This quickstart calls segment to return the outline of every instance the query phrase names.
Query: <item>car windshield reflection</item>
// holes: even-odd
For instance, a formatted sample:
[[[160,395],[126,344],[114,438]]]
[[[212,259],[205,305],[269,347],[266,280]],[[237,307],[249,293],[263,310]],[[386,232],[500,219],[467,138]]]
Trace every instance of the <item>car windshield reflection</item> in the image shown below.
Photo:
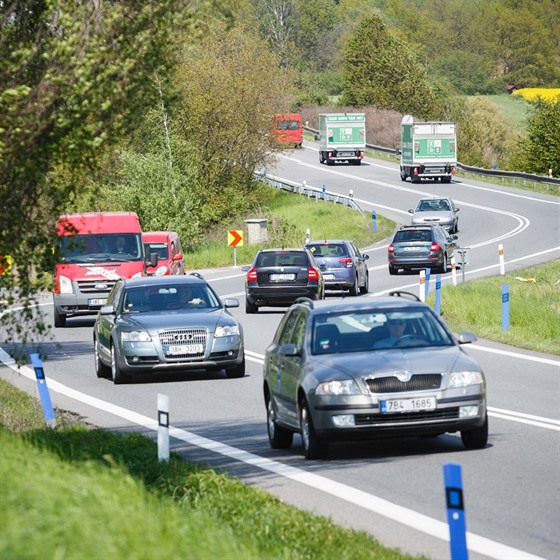
[[[359,312],[319,315],[314,320],[312,350],[313,354],[324,354],[374,351],[395,348],[445,347],[453,345],[454,341],[436,318],[429,312],[425,310],[406,312],[388,309],[382,312]]]
[[[201,310],[215,309],[220,307],[220,303],[213,292],[205,287],[176,286],[167,286],[163,287],[146,287],[132,288],[126,291],[123,302],[123,311],[126,313],[138,313],[155,312]]]

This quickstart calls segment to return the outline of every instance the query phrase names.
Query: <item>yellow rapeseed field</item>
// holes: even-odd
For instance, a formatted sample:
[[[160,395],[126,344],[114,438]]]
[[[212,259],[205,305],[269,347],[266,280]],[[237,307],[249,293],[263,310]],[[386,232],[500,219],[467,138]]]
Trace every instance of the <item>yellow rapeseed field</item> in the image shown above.
[[[560,88],[523,88],[513,91],[514,95],[521,95],[525,100],[530,101],[537,101],[539,98],[543,101],[553,103],[560,99]]]

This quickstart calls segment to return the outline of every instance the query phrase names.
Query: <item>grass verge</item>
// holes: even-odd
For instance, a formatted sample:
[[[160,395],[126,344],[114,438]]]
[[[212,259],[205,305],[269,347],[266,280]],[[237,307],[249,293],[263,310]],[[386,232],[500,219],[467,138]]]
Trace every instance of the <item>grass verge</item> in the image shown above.
[[[442,317],[454,332],[469,330],[475,332],[478,337],[490,339],[518,347],[556,355],[560,355],[560,261],[554,260],[538,266],[514,271],[503,276],[498,276],[461,283],[456,286],[443,286],[441,294],[441,307]],[[502,330],[502,284],[509,284],[509,330]],[[426,300],[429,305],[434,306],[435,296],[433,290]]]
[[[67,425],[54,429],[42,427],[40,405],[32,398],[0,380],[1,423],[0,434],[0,477],[2,481],[0,558],[43,560],[47,558],[67,559],[118,558],[264,559],[405,560],[413,557],[384,547],[364,532],[349,531],[336,525],[326,518],[300,511],[258,489],[250,488],[226,475],[190,464],[173,454],[169,462],[157,462],[157,445],[146,437],[138,434],[121,435],[79,425]]]

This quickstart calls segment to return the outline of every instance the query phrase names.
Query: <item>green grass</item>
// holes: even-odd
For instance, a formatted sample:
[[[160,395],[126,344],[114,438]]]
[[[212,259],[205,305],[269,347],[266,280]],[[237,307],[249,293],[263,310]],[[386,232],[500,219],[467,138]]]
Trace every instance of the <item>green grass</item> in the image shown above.
[[[494,95],[481,95],[476,97],[485,98],[499,109],[504,119],[510,121],[518,131],[523,131],[526,127],[528,117],[533,109],[530,103],[526,102],[520,95],[500,94]]]
[[[443,287],[441,294],[441,307],[442,317],[454,332],[469,330],[475,332],[478,337],[490,339],[518,347],[558,355],[560,354],[560,261],[556,260],[538,266],[520,270],[501,276],[497,276]],[[509,284],[510,327],[507,331],[502,330],[502,284]],[[426,302],[434,306],[435,296],[432,290]]]
[[[223,474],[193,465],[172,454],[169,463],[157,461],[157,444],[139,434],[121,435],[78,425],[50,429],[42,427],[39,402],[0,380],[1,425],[0,432],[0,477],[2,481],[0,558],[39,560],[50,558],[75,560],[96,558],[231,559],[403,560],[412,557],[384,547],[364,532],[350,531],[335,525],[328,518],[313,515],[284,504],[260,489],[251,488]]]

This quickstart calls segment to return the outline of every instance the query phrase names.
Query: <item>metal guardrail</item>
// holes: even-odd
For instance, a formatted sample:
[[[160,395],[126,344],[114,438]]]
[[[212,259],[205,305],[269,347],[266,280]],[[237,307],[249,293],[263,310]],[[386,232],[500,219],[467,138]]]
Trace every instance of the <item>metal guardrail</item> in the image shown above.
[[[352,209],[360,212],[363,217],[367,216],[364,212],[351,196],[346,196],[309,186],[305,182],[299,183],[278,179],[277,177],[261,172],[257,172],[253,175],[259,180],[275,188],[306,196],[310,199],[314,198],[316,202],[322,201],[327,202],[332,202],[336,204],[342,204]]]
[[[560,178],[555,178],[521,172],[510,171],[479,168],[462,164],[458,161],[457,167],[469,173],[484,175],[490,177],[520,179],[540,183],[560,186]],[[366,148],[372,150],[393,155],[400,156],[400,150],[370,144],[366,144]],[[307,127],[303,129],[315,136],[319,134],[318,130]]]

